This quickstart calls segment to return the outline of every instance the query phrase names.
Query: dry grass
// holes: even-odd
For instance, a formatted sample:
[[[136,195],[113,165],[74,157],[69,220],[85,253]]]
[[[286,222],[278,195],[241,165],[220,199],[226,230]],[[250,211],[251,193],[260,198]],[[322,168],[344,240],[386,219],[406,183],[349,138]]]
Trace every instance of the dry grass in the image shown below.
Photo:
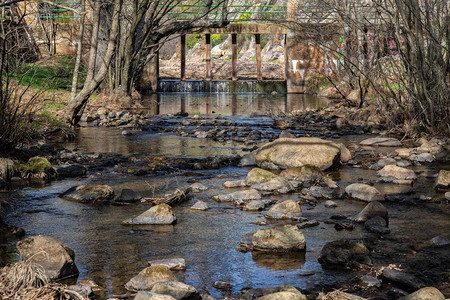
[[[12,159],[6,158],[4,158],[0,157],[0,178],[7,180],[14,176],[15,172],[16,174],[17,168],[16,164]]]

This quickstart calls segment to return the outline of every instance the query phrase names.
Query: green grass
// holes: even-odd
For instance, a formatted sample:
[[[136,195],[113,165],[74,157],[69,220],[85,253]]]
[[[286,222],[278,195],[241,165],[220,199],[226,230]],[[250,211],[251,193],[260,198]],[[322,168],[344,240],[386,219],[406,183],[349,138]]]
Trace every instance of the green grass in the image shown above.
[[[57,116],[53,113],[47,110],[48,109],[42,109],[44,110],[40,113],[35,114],[34,119],[34,120],[31,125],[33,130],[38,131],[44,125],[50,125],[58,127],[66,128],[67,124],[63,121],[57,118]]]
[[[49,61],[26,64],[22,64],[18,69],[14,75],[20,82],[21,85],[27,86],[29,85],[33,88],[39,89],[43,88],[47,90],[65,90],[70,91],[72,80],[75,58],[67,56],[60,56],[58,57],[54,57]],[[84,81],[86,74],[85,68],[81,67],[79,76],[80,82]]]

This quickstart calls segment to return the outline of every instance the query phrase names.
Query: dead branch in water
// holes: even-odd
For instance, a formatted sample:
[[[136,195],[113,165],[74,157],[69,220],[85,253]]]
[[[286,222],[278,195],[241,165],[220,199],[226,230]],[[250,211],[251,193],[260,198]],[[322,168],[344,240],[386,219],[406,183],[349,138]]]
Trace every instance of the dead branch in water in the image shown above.
[[[187,189],[183,191],[179,189],[176,189],[173,194],[167,197],[158,198],[143,198],[142,200],[153,205],[159,205],[164,203],[169,205],[173,207],[174,206],[178,204],[180,204],[188,199],[188,195],[191,189]]]

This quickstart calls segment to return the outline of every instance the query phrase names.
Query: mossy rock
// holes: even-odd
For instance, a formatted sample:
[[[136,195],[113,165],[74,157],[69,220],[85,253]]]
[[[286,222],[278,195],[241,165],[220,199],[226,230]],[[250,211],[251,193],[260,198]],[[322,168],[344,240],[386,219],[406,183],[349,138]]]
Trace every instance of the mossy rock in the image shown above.
[[[53,169],[51,164],[50,163],[46,158],[40,157],[34,157],[30,158],[25,166],[23,166],[23,170],[27,173],[38,174],[42,173],[46,173]]]
[[[246,180],[246,184],[249,186],[256,184],[263,183],[271,180],[277,177],[278,176],[269,171],[259,168],[253,168],[248,174]]]

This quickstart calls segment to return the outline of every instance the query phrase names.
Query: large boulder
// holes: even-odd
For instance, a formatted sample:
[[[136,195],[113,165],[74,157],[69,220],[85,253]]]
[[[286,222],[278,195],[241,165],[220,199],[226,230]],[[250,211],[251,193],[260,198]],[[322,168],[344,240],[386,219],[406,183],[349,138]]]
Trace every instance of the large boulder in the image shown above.
[[[424,287],[407,296],[400,298],[400,300],[445,300],[445,296],[437,289],[433,287]]]
[[[365,146],[376,146],[393,147],[397,147],[402,146],[402,144],[398,139],[386,137],[374,137],[376,138],[372,138],[366,139],[360,142],[360,145]]]
[[[353,218],[354,221],[363,223],[372,218],[379,216],[385,219],[388,224],[388,212],[384,205],[377,201],[373,201],[366,205],[364,209],[358,214]]]
[[[386,181],[390,181],[396,183],[403,184],[401,183],[408,184],[409,184],[418,177],[416,175],[413,170],[393,165],[387,165],[380,170],[376,173],[380,176]]]
[[[159,282],[155,284],[151,290],[151,292],[159,294],[169,295],[178,300],[200,300],[201,296],[199,295],[197,290],[193,286],[177,281],[169,281],[165,282]]]
[[[277,219],[292,219],[297,220],[301,218],[302,216],[302,212],[301,207],[296,201],[292,200],[286,200],[284,201],[276,204],[271,208],[269,210],[265,215],[266,218]]]
[[[254,168],[247,174],[246,183],[249,186],[269,181],[277,177],[278,176],[269,171],[259,168]]]
[[[73,250],[55,238],[48,236],[39,235],[30,237],[18,242],[16,246],[22,261],[27,261],[35,263],[41,266],[49,279],[55,280],[78,275],[79,272],[75,264],[75,254]]]
[[[450,171],[448,170],[440,170],[436,181],[435,188],[440,189],[450,189]]]
[[[318,260],[320,264],[326,267],[339,268],[345,268],[352,267],[353,263],[371,264],[370,252],[365,246],[365,245],[359,242],[350,240],[344,240],[338,240],[330,242],[324,245],[319,256]]]
[[[279,176],[276,177],[268,181],[261,183],[252,185],[251,188],[255,189],[256,190],[268,193],[286,193],[291,192],[294,188],[289,182],[288,180],[283,177]]]
[[[164,203],[163,204],[157,205],[149,209],[140,215],[134,218],[128,219],[122,222],[124,223],[122,224],[131,225],[135,224],[140,225],[169,225],[175,223],[177,219],[171,207]]]
[[[341,149],[339,145],[335,143],[317,138],[304,137],[302,138],[280,138],[263,146],[257,150],[255,155],[256,163],[261,167],[266,167],[270,169],[285,169],[293,167],[300,167],[306,165],[314,165],[322,170],[326,170],[338,167],[340,163],[340,157]]]
[[[126,283],[125,288],[129,290],[139,291],[140,290],[151,290],[155,284],[159,282],[176,281],[177,279],[173,273],[168,267],[159,265],[160,266],[152,266],[148,267],[143,270],[129,281]]]
[[[305,239],[303,233],[299,230],[297,226],[290,225],[286,225],[278,228],[272,228],[262,229],[258,230],[254,235],[253,233],[252,242],[253,248],[256,250],[266,251],[283,252],[300,251],[305,249]]]
[[[383,201],[385,196],[375,188],[369,185],[360,183],[355,183],[351,184],[345,188],[345,192],[353,198],[360,200],[367,201],[365,202],[378,201]]]
[[[110,186],[104,185],[83,185],[74,187],[63,193],[60,197],[67,200],[77,201],[83,203],[97,203],[106,202],[112,199],[114,195],[114,190]]]

